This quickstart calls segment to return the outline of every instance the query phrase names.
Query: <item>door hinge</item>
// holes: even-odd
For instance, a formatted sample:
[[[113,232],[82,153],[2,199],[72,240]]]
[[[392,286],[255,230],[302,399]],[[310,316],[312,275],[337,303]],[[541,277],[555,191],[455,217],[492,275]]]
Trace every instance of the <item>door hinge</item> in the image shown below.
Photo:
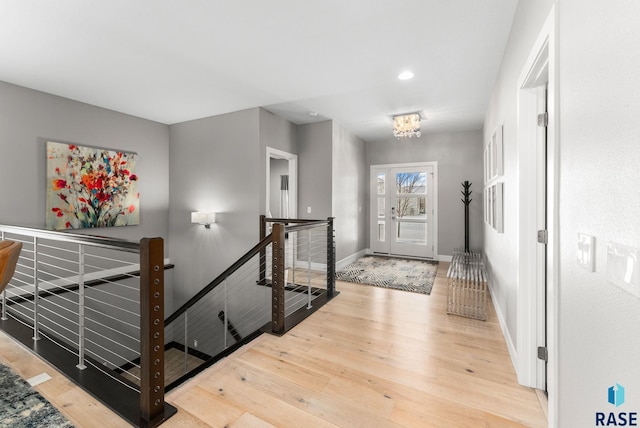
[[[537,119],[539,128],[540,127],[547,127],[548,125],[548,114],[547,112],[543,112],[545,113],[538,114]]]
[[[538,230],[537,233],[537,242],[540,243],[544,244],[548,244],[548,231],[546,230]]]
[[[537,350],[537,358],[546,362],[548,362],[548,352],[546,347],[538,347]]]

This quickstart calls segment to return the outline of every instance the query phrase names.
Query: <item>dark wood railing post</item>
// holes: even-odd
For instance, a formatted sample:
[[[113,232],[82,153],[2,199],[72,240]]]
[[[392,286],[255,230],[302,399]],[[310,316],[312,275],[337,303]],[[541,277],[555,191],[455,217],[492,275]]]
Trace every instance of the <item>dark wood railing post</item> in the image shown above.
[[[164,410],[164,290],[164,271],[163,238],[143,238],[140,242],[140,300],[141,332],[140,337],[141,343],[140,410],[141,426],[148,427],[154,427],[159,425],[165,417]]]
[[[259,260],[259,279],[258,284],[262,285],[266,284],[266,252],[264,249],[260,251]],[[266,215],[260,215],[259,234],[259,242],[266,236]]]
[[[285,306],[284,308],[286,279],[284,276],[285,272],[284,266],[285,244],[285,225],[280,223],[274,223],[272,229],[272,322],[272,333],[280,335],[285,333]]]
[[[335,291],[335,279],[336,267],[334,233],[334,217],[328,217],[327,222],[327,291],[327,295],[329,298],[334,297]]]

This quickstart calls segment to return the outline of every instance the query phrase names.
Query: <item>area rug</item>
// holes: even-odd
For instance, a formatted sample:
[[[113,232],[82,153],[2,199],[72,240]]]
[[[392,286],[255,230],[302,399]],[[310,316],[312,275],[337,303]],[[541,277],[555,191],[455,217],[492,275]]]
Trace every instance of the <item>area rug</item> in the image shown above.
[[[25,428],[45,427],[50,428],[74,427],[56,408],[36,391],[24,380],[5,365],[0,364],[0,427]]]
[[[344,281],[351,282],[424,294],[430,294],[436,276],[438,261],[430,261],[378,256],[364,256],[337,272],[336,279]]]

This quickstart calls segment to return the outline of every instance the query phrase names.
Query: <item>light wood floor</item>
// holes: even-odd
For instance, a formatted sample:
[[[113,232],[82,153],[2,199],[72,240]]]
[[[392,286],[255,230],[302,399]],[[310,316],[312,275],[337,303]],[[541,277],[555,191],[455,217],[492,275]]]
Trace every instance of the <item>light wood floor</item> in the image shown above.
[[[337,285],[340,295],[283,337],[264,335],[167,395],[167,401],[179,409],[178,413],[162,427],[446,427],[546,427],[547,421],[535,391],[518,385],[493,308],[490,304],[486,322],[445,314],[447,263],[441,263],[435,286],[430,296],[341,282]],[[120,427],[128,424],[0,332],[0,360],[27,379],[45,371],[54,378],[36,388],[79,427]]]
[[[188,354],[186,356],[187,361],[185,366],[185,352],[174,348],[172,348],[165,351],[164,359],[165,357],[165,385],[168,385],[175,381],[190,371],[195,369],[206,361]],[[141,370],[139,366],[135,366],[120,375],[137,385],[140,386],[140,374]]]

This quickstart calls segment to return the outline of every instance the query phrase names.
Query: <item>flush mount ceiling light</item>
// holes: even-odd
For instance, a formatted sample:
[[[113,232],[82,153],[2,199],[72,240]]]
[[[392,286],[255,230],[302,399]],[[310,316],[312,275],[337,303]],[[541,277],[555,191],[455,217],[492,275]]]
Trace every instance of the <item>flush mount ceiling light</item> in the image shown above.
[[[402,72],[398,75],[398,79],[403,80],[408,80],[413,78],[414,77],[414,73],[408,70]]]
[[[395,137],[399,139],[404,138],[421,137],[420,122],[421,119],[419,113],[409,113],[411,114],[398,115],[393,117],[393,133]]]

